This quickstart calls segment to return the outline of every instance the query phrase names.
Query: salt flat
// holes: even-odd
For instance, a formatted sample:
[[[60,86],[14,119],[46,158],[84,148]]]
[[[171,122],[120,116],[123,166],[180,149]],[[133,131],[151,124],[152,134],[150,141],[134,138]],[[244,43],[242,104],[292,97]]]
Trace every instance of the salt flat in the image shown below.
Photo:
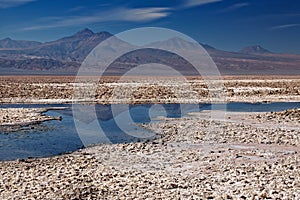
[[[55,77],[49,76],[24,77],[20,76],[12,77],[2,76],[0,79],[1,92],[0,90],[0,103],[72,103],[72,101],[90,101],[101,104],[128,103],[132,104],[145,103],[209,103],[219,100],[211,98],[207,83],[202,78],[196,77],[186,77],[187,81],[182,81],[181,77],[179,82],[177,77],[133,77],[123,78],[120,82],[119,77],[103,77],[94,84],[88,81],[96,78],[83,77],[79,77],[75,83],[75,77],[69,77],[59,76]],[[235,77],[225,77],[217,78],[214,82],[225,86],[221,88],[226,97],[225,102],[300,102],[300,80],[299,76],[285,76],[281,77],[265,76],[237,76]],[[90,98],[86,99],[82,98],[77,100],[74,96],[74,87],[78,90],[82,89],[86,92],[89,92]]]
[[[300,199],[300,132],[299,128],[300,120],[300,113],[298,109],[279,112],[253,113],[242,112],[238,113],[227,112],[224,118],[218,117],[211,119],[209,111],[194,113],[178,119],[163,118],[157,123],[139,125],[157,132],[158,138],[152,141],[124,144],[102,144],[90,147],[68,154],[46,158],[6,161],[0,163],[0,198],[5,199],[17,198],[70,199],[183,199],[264,199],[269,198],[276,199]],[[280,78],[276,79],[268,77],[240,77],[235,80],[231,77],[224,79],[227,97],[226,101],[255,102],[280,102],[299,101],[299,77]],[[73,77],[38,77],[34,79],[1,77],[1,102],[39,102],[52,103],[65,101],[72,102]],[[166,81],[154,80],[148,84],[136,83],[129,79],[125,83],[117,83],[115,78],[110,78],[99,83],[95,102],[100,103],[114,102],[120,104],[120,100],[111,95],[115,86],[124,89],[134,86],[135,96],[124,103],[143,103],[172,102],[181,103],[181,99],[171,94],[166,86],[170,85],[178,87],[172,78]],[[189,82],[194,91],[193,96],[201,102],[210,102],[207,93],[207,89],[201,79],[190,78]],[[31,119],[30,114],[25,115],[16,111],[16,115],[23,116],[27,119]],[[39,113],[42,111],[32,110],[24,113]]]
[[[284,116],[287,127],[292,127],[299,122],[299,109],[275,113],[243,113],[235,114],[230,112],[224,122],[214,119],[212,123],[205,112],[178,119],[166,119],[161,122],[142,125],[155,131],[160,137],[153,141],[140,143],[120,144],[103,144],[77,151],[73,153],[49,158],[0,162],[0,197],[5,199],[13,197],[20,198],[27,198],[86,199],[92,198],[103,199],[131,199],[135,198],[176,199],[193,197],[194,199],[263,198],[299,199],[300,179],[300,134],[299,129],[282,129],[276,126],[256,127],[258,123],[278,124]],[[223,132],[215,132],[214,137],[208,137],[213,130],[214,125],[221,125]],[[244,123],[245,119],[250,121]]]

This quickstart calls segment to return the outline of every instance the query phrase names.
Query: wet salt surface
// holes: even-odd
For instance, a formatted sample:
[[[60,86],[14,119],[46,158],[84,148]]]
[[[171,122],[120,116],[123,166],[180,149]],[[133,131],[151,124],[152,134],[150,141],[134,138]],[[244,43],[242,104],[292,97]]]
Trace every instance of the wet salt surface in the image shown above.
[[[3,104],[0,108],[33,108],[56,107],[66,107],[66,110],[52,110],[45,113],[46,115],[55,116],[62,116],[62,121],[53,120],[36,125],[29,125],[16,132],[0,132],[0,160],[12,160],[33,157],[47,157],[62,154],[67,152],[71,152],[83,147],[83,144],[77,132],[74,121],[72,111],[72,105],[66,104],[53,104],[49,105],[29,104]],[[195,112],[205,110],[211,110],[212,106],[209,104],[160,104],[154,106],[150,104],[142,105],[129,105],[129,112],[133,123],[126,124],[125,131],[138,131],[147,133],[150,132],[133,124],[134,123],[147,123],[159,120],[158,116],[163,116],[173,118],[179,118],[190,112]],[[127,143],[140,141],[140,139],[129,135],[124,132],[124,127],[121,131],[113,118],[120,116],[124,110],[124,105],[115,105],[116,110],[120,110],[113,117],[110,105],[96,105],[96,110],[98,121],[101,127],[106,134],[107,138],[113,143]],[[281,111],[296,108],[300,108],[300,102],[287,102],[283,103],[258,104],[244,103],[229,103],[225,105],[217,105],[216,108],[225,109],[232,112],[260,112]],[[85,118],[85,112],[82,117]],[[95,143],[100,142],[95,140]]]

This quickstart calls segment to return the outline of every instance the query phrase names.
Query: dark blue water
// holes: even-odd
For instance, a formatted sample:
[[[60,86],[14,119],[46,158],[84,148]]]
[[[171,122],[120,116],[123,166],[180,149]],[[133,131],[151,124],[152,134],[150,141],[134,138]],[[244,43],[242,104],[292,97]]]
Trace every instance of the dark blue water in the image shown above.
[[[16,132],[0,132],[0,160],[11,160],[32,157],[46,157],[74,151],[84,146],[80,136],[76,129],[73,117],[72,109],[72,105],[66,104],[53,104],[49,105],[31,104],[3,104],[0,108],[33,108],[56,107],[67,107],[63,110],[52,110],[45,113],[52,116],[62,116],[62,121],[55,120],[46,122],[36,125],[30,125],[21,129]],[[131,105],[125,109],[123,105],[116,106],[114,116],[110,105],[95,105],[97,119],[102,129],[111,143],[126,143],[139,141],[143,139],[128,135],[124,130],[120,128],[116,122],[116,118],[123,118],[122,114],[125,110],[129,110],[130,117],[133,123],[129,123],[124,126],[127,131],[138,131],[147,133],[147,131],[133,124],[136,123],[148,123],[157,120],[156,117],[160,116],[164,116],[172,118],[179,118],[190,112],[193,112],[212,109],[212,105],[208,104],[186,104],[182,105],[178,104],[163,104],[157,105],[146,104],[142,105]],[[262,112],[279,111],[296,108],[300,108],[300,102],[290,103],[278,103],[262,104],[258,103],[254,104],[248,103],[229,103],[225,105],[219,105],[220,109],[224,109],[226,106],[227,111],[240,112]],[[80,120],[88,126],[90,125],[89,116],[85,114]]]

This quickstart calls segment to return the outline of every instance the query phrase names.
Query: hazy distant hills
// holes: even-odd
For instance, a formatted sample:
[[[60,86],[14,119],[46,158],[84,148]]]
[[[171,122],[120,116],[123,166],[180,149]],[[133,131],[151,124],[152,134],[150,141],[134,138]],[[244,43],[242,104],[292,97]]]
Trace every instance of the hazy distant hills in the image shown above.
[[[23,73],[32,74],[75,74],[82,62],[86,57],[99,43],[112,36],[110,33],[106,32],[95,33],[88,29],[84,29],[71,36],[66,37],[50,42],[43,43],[32,41],[19,41],[8,38],[0,40],[0,74],[19,74]],[[277,74],[281,75],[285,74],[289,75],[300,74],[300,55],[286,54],[279,54],[273,53],[259,45],[247,47],[238,52],[229,52],[217,49],[203,43],[202,45],[214,60],[222,74]],[[193,70],[191,65],[177,55],[167,52],[150,49],[145,49],[134,52],[125,55],[115,61],[111,70],[106,74],[122,74],[122,70],[127,70],[135,66],[152,62],[160,63],[168,65],[186,72],[187,75],[193,75],[195,71]],[[188,43],[178,38],[173,38],[167,41],[163,41],[155,45],[168,46],[176,48],[189,48],[192,52],[194,44]],[[121,42],[114,45],[125,45]]]
[[[39,43],[36,45],[28,45],[33,43],[32,42],[28,42],[26,47],[22,48],[15,48],[11,46],[25,46],[25,41],[15,41],[11,42],[12,45],[8,47],[2,47],[0,41],[0,54],[12,55],[17,57],[21,57],[25,55],[28,57],[39,58],[53,59],[63,61],[77,61],[81,62],[95,46],[107,38],[111,36],[111,34],[107,32],[93,33],[90,29],[85,29],[81,31],[72,36],[65,37],[55,41],[43,43]]]
[[[72,36],[63,38],[52,42],[48,42],[35,47],[34,48],[26,50],[22,53],[32,55],[65,61],[77,61],[81,62],[95,46],[107,38],[111,36],[111,34],[107,32],[94,33],[87,29],[86,29],[79,32]]]
[[[34,41],[25,41],[21,40],[17,41],[18,40],[13,40],[10,38],[6,38],[1,40],[0,41],[0,49],[17,49],[28,48],[35,47],[42,44],[42,43]]]
[[[239,51],[239,53],[246,54],[264,54],[273,53],[268,50],[264,48],[259,45],[253,45],[255,46],[250,46],[246,47]]]

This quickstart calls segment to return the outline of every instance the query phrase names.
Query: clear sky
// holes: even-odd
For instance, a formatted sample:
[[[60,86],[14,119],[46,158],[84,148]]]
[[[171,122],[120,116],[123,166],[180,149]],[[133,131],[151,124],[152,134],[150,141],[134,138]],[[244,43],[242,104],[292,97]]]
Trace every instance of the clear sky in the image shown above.
[[[235,51],[239,50],[245,46],[258,44],[272,51],[277,52],[296,53],[300,54],[300,0],[130,0],[10,0],[0,0],[0,38],[10,37],[13,39],[19,39],[43,41],[51,41],[74,33],[84,28],[89,28],[95,32],[106,31],[110,32],[114,34],[133,28],[152,26],[168,28],[184,33],[202,43],[208,44],[220,49]]]

